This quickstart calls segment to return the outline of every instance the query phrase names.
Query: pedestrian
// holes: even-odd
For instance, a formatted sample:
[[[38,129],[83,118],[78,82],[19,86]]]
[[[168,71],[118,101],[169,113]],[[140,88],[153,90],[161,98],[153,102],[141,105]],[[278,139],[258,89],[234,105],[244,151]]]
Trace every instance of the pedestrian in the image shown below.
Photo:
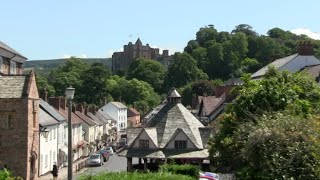
[[[58,176],[58,169],[56,163],[54,163],[53,167],[51,172],[53,176],[53,180],[57,180]]]

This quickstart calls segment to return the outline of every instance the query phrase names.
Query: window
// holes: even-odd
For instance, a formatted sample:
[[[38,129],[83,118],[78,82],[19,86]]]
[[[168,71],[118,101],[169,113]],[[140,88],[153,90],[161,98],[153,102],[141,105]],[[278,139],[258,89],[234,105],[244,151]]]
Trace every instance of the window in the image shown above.
[[[0,72],[2,72],[3,66],[3,59],[0,55]]]
[[[52,139],[52,131],[49,132],[50,142]]]
[[[12,61],[10,61],[10,74],[16,74],[16,62]]]
[[[187,141],[181,140],[176,140],[175,143],[175,149],[186,149],[187,147]]]
[[[139,140],[139,148],[149,148],[149,140]]]
[[[13,127],[13,115],[10,113],[3,113],[5,114],[0,114],[0,128],[3,129],[12,129]]]
[[[52,138],[56,139],[56,130],[55,128],[53,132],[54,136],[53,134],[54,137]]]

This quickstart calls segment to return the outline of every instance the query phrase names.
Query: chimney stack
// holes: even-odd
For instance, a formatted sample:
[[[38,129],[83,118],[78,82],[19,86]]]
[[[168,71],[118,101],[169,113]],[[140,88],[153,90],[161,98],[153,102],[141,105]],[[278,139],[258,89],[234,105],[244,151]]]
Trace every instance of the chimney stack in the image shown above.
[[[49,101],[48,103],[52,106],[59,111],[60,107],[60,97],[51,97],[50,96]]]
[[[314,53],[313,47],[315,47],[310,43],[312,42],[308,41],[306,42],[302,42],[299,44],[298,51],[299,55],[305,55],[303,56],[313,55]]]
[[[59,97],[60,99],[60,108],[64,110],[68,109],[66,107],[67,101],[66,103],[66,98],[64,97]]]
[[[91,114],[96,114],[96,106],[94,104],[93,106],[89,108],[89,112],[93,113]]]
[[[84,113],[84,108],[82,104],[77,104],[76,109],[76,111],[78,111],[82,113]]]
[[[76,109],[76,107],[73,103],[71,106],[72,106],[72,112],[75,113]]]

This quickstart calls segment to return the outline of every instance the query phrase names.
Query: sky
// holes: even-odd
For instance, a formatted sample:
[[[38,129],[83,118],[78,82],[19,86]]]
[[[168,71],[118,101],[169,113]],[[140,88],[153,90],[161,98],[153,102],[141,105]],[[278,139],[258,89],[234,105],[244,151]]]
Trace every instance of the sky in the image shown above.
[[[148,0],[27,0],[10,0],[1,2],[0,7],[0,40],[19,52],[31,60],[53,59],[73,56],[80,57],[103,58],[110,57],[114,51],[121,51],[124,45],[135,41],[139,37],[143,43],[162,49],[167,49],[172,53],[182,51],[189,40],[195,39],[197,31],[202,27],[212,24],[219,31],[232,31],[238,24],[249,24],[258,34],[266,34],[269,29],[276,27],[299,34],[306,34],[316,39],[320,39],[320,9],[320,0],[270,0],[266,1],[250,0],[230,0],[226,1],[220,0],[199,0],[195,1],[171,0],[152,1]]]

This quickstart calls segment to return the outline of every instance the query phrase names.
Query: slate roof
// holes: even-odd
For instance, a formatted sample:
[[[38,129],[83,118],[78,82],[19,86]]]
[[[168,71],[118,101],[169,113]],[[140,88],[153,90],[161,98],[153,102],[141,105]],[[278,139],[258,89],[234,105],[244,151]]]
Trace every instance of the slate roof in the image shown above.
[[[113,101],[115,102],[110,102],[111,104],[118,108],[127,108],[127,106],[126,106],[120,102]]]
[[[61,121],[65,121],[66,119],[59,113],[58,112],[58,111],[45,101],[42,99],[40,99],[40,108],[42,108],[44,110],[56,119],[56,120]]]
[[[28,75],[26,76],[0,76],[0,98],[22,98],[27,97],[27,92],[30,76]]]
[[[159,148],[164,148],[178,128],[182,129],[192,142],[198,149],[202,149],[203,146],[199,130],[197,129],[200,127],[204,127],[202,123],[187,110],[181,103],[173,104],[169,103],[158,112],[155,117],[151,119],[147,126],[150,127],[156,127],[157,131],[158,142]]]
[[[0,48],[4,49],[10,52],[20,56],[21,57],[26,58],[24,59],[28,59],[19,53],[20,52],[15,51],[15,50],[4,43],[0,41]]]
[[[312,65],[320,64],[320,60],[315,57],[316,56],[310,55],[304,55],[294,54],[289,56],[283,58],[277,59],[274,61],[270,63],[251,75],[252,78],[257,78],[263,76],[267,71],[269,66],[273,66],[277,69],[281,70],[285,70],[281,68],[285,66],[289,63],[293,61],[301,62],[297,66],[292,68],[293,69],[286,69],[293,73],[299,71],[303,68],[307,66]]]
[[[106,124],[106,122],[102,120],[98,117],[96,117],[93,113],[89,112],[87,114],[88,118],[89,117],[100,126]]]
[[[59,124],[59,121],[58,121],[51,116],[45,111],[41,108],[40,107],[39,114],[39,124],[42,126],[49,126]]]
[[[210,156],[209,155],[208,149],[196,150],[186,150],[166,149],[161,149],[163,150],[157,149],[145,149],[143,150],[139,149],[135,149],[131,148],[133,149],[126,149],[117,154],[120,156],[132,157],[147,158],[201,158],[206,159]]]
[[[155,145],[156,146],[158,146],[157,133],[157,131],[155,127],[150,127],[152,128],[144,128],[145,131],[148,135],[152,141]]]
[[[176,91],[178,90],[174,89],[169,96],[169,97],[173,98],[171,97],[181,97],[181,95]]]
[[[308,72],[312,77],[314,77],[317,82],[319,82],[320,70],[320,65],[315,65],[311,66],[308,66],[301,70],[304,72]]]
[[[107,123],[108,121],[109,120],[110,120],[114,123],[118,122],[110,116],[105,112],[102,113],[102,112],[97,111],[95,115],[97,117],[101,119]]]
[[[75,111],[75,114],[82,120],[86,123],[91,126],[97,125],[98,124],[91,119],[85,115],[78,111]]]
[[[129,117],[133,116],[140,115],[140,114],[136,109],[132,108],[128,108],[127,112],[127,116]]]

